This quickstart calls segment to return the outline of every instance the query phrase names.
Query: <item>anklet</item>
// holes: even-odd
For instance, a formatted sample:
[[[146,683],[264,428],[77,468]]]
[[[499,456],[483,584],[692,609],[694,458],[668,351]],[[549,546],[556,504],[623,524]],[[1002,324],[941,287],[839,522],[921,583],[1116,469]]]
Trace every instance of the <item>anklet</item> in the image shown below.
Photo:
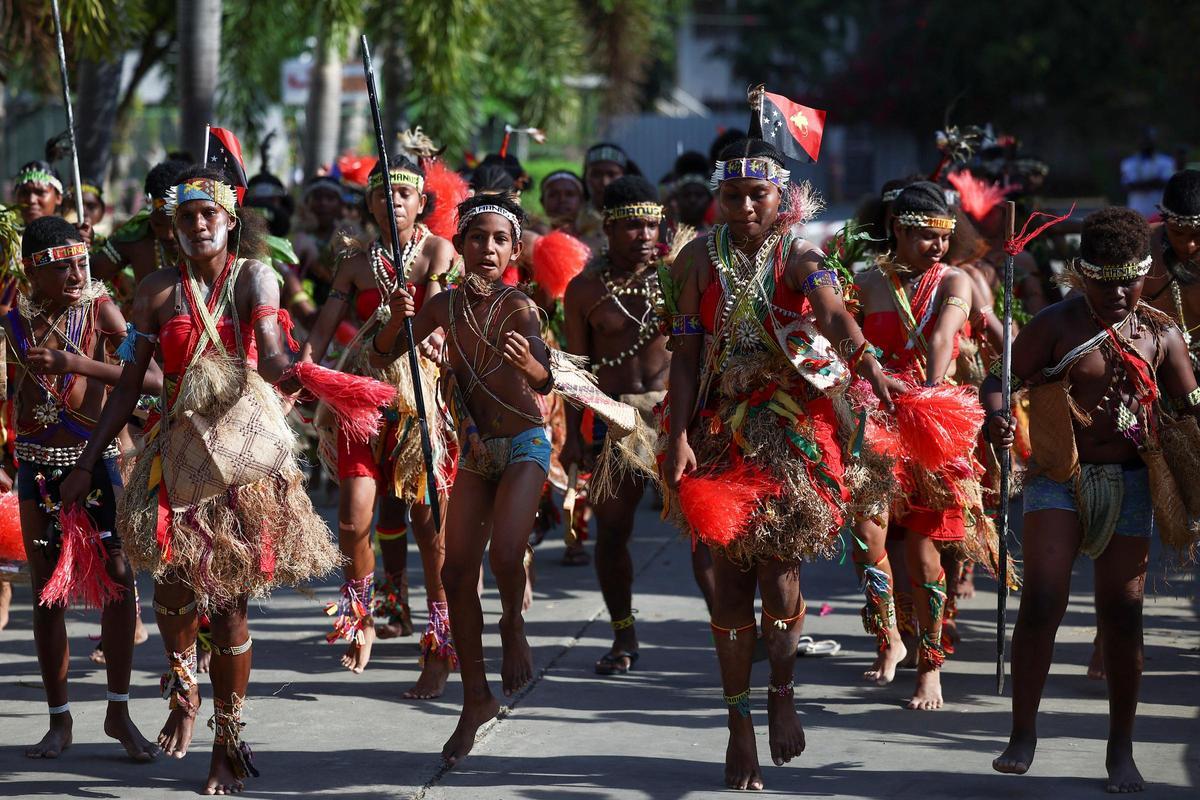
[[[736,695],[724,695],[724,699],[727,705],[732,709],[736,709],[742,718],[750,716],[750,697],[751,691],[748,687],[745,691]]]
[[[59,706],[53,706],[49,707],[49,715],[55,715],[69,712],[70,708],[69,702],[63,704]]]
[[[625,618],[618,620],[614,620],[611,622],[611,626],[614,631],[618,631],[633,627],[636,619],[632,613]]]
[[[128,692],[124,693],[118,693],[110,691],[106,691],[106,700],[110,702],[128,702],[130,698],[130,694]]]
[[[756,629],[757,623],[753,621],[745,625],[733,628],[726,628],[718,625],[710,621],[710,626],[715,634],[728,634],[729,641],[736,641],[738,637],[737,634],[740,632],[752,629]]]
[[[248,637],[244,643],[239,645],[228,647],[214,646],[213,651],[220,655],[231,656],[237,656],[246,653],[251,649],[252,643],[252,638]]]
[[[782,697],[789,697],[794,695],[794,680],[780,686],[777,686],[769,683],[767,688],[769,693]]]
[[[223,745],[236,778],[240,780],[250,776],[259,777],[259,772],[253,763],[253,754],[249,745],[241,740],[241,732],[246,723],[241,720],[241,714],[246,699],[233,692],[229,704],[214,697],[214,712],[208,721],[208,727],[214,731],[214,745]]]
[[[790,617],[782,618],[776,617],[768,612],[765,607],[762,610],[762,614],[765,620],[771,620],[774,627],[780,630],[786,630],[792,625],[800,620],[806,615],[807,609],[806,603],[802,603],[802,607],[798,613]]]

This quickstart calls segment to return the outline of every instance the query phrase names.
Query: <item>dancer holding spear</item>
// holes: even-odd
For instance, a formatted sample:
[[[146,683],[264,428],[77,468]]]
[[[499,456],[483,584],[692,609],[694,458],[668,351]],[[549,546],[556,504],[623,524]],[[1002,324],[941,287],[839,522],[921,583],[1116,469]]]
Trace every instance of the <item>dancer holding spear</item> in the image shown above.
[[[438,697],[457,662],[450,634],[448,611],[440,579],[444,548],[441,536],[440,492],[446,491],[447,425],[440,422],[436,401],[437,365],[410,347],[409,358],[376,370],[369,365],[372,339],[391,316],[388,300],[396,289],[408,287],[420,304],[440,293],[455,254],[453,246],[417,221],[426,207],[425,174],[420,164],[399,153],[390,158],[386,150],[370,54],[364,37],[362,49],[380,157],[368,180],[367,205],[383,236],[370,244],[344,241],[333,283],[301,358],[319,361],[324,355],[339,324],[351,313],[361,327],[342,353],[336,366],[344,373],[374,377],[396,388],[396,400],[382,411],[383,427],[371,441],[352,442],[323,410],[316,415],[323,461],[339,481],[339,545],[347,560],[341,603],[330,610],[337,615],[334,631],[326,638],[350,642],[341,664],[358,674],[367,666],[376,634],[371,616],[375,559],[369,535],[377,503],[381,509],[376,537],[397,537],[405,534],[405,515],[409,512],[422,558],[429,608],[429,624],[422,640],[422,675],[406,697],[424,699]],[[434,336],[425,352],[432,357],[440,346]],[[434,423],[430,426],[427,409],[434,411]]]

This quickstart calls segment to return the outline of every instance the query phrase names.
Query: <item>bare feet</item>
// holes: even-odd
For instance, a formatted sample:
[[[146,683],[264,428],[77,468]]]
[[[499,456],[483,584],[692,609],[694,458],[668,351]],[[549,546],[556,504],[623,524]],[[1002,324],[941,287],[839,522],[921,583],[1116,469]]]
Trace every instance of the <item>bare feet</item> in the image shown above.
[[[1087,672],[1087,678],[1091,680],[1098,681],[1106,680],[1106,673],[1103,661],[1103,648],[1099,633],[1096,634],[1093,650]]]
[[[974,572],[973,565],[964,565],[961,571],[957,586],[957,594],[960,599],[970,599],[974,597],[976,593],[974,582]]]
[[[106,665],[106,658],[101,645],[99,642],[89,655],[89,660],[93,663],[100,665]]]
[[[363,643],[351,642],[341,660],[342,665],[347,669],[357,674],[362,673],[369,662],[372,648],[376,635],[374,626],[368,625],[360,630],[363,637]]]
[[[1131,741],[1124,741],[1116,742],[1110,741],[1107,748],[1106,767],[1108,774],[1108,779],[1106,783],[1106,791],[1110,793],[1127,793],[1140,792],[1144,790],[1144,781],[1134,762]]]
[[[135,618],[134,643],[135,645],[139,645],[147,641],[149,637],[149,633],[142,620],[140,615]]]
[[[1037,741],[1036,736],[1025,736],[1014,733],[1010,738],[1008,746],[1003,753],[992,761],[993,769],[1002,773],[1022,775],[1026,773],[1033,762]]]
[[[442,758],[450,766],[454,766],[472,750],[478,729],[497,715],[500,707],[499,702],[489,692],[486,699],[480,704],[464,705],[456,729],[443,747]]]
[[[889,684],[894,680],[896,670],[899,664],[906,658],[908,651],[898,633],[889,637],[889,645],[879,653],[872,667],[863,674],[864,680],[882,686]]]
[[[5,629],[10,619],[10,609],[12,594],[12,585],[9,581],[0,580],[0,630]]]
[[[50,726],[48,731],[39,743],[27,749],[25,755],[30,758],[43,758],[52,759],[56,758],[72,744],[72,731],[73,723],[70,713],[50,714]]]
[[[208,673],[210,669],[212,654],[212,650],[198,645],[197,650],[197,673],[204,674]]]
[[[794,697],[790,694],[782,696],[773,691],[768,693],[768,713],[769,743],[772,761],[776,766],[780,766],[801,755],[806,747],[805,734],[794,704]]]
[[[416,684],[401,696],[406,699],[432,699],[440,697],[443,693],[451,670],[449,660],[431,654],[426,657],[424,666]]]
[[[157,738],[157,743],[166,755],[176,758],[181,758],[186,754],[192,738],[196,715],[200,700],[199,686],[191,688],[188,697],[191,708],[187,709],[181,706],[171,710],[167,720]]]
[[[244,785],[242,781],[237,779],[228,757],[225,744],[214,744],[212,754],[208,779],[202,794],[207,795],[229,795],[238,793],[244,790]]]
[[[943,707],[943,699],[940,681],[940,669],[921,666],[918,671],[917,684],[913,695],[907,705],[909,710],[936,710]]]
[[[154,759],[159,751],[159,747],[145,739],[129,717],[127,703],[121,702],[109,702],[104,725],[104,733],[111,738],[115,739],[123,745],[131,759],[138,762],[148,762]]]
[[[387,639],[407,637],[412,635],[414,630],[409,607],[405,605],[401,607],[399,616],[390,618],[388,622],[376,623],[375,628],[377,638],[383,640]]]
[[[742,717],[736,710],[729,713],[729,739],[727,747],[725,767],[725,785],[731,789],[761,791],[764,786],[758,761],[754,731],[750,716]]]
[[[533,665],[532,652],[524,632],[522,619],[514,623],[509,623],[502,619],[500,625],[502,644],[502,662],[501,671],[503,691],[506,697],[511,697],[527,685],[533,678]]]

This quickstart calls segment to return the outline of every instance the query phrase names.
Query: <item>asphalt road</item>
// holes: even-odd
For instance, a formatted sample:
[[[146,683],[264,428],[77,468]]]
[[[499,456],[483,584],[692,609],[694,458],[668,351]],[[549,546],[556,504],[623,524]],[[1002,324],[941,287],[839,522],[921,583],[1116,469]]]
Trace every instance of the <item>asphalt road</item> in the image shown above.
[[[253,746],[262,777],[250,782],[245,797],[439,798],[616,798],[688,800],[726,794],[721,785],[726,720],[704,607],[691,577],[687,546],[646,507],[641,513],[634,549],[641,658],[634,673],[621,678],[598,678],[591,666],[609,643],[607,621],[592,569],[559,566],[560,543],[547,542],[538,548],[538,582],[528,624],[538,680],[481,733],[473,754],[453,771],[443,771],[437,754],[454,727],[462,691],[455,677],[439,701],[405,701],[399,696],[416,678],[417,637],[378,643],[368,671],[356,677],[336,664],[342,648],[324,643],[327,620],[320,607],[337,591],[334,583],[317,588],[316,599],[285,590],[250,612],[255,645],[245,737]],[[979,594],[961,607],[962,642],[945,670],[946,709],[932,713],[903,709],[914,676],[910,670],[886,689],[864,685],[858,678],[871,659],[873,641],[861,631],[857,588],[850,564],[807,565],[802,581],[810,612],[805,632],[842,642],[837,657],[799,660],[795,680],[809,747],[801,759],[780,769],[769,764],[763,691],[756,689],[754,703],[767,794],[859,798],[1085,798],[1101,795],[1107,709],[1104,686],[1084,677],[1093,629],[1090,564],[1080,560],[1071,604],[1058,643],[1040,723],[1041,744],[1035,765],[1026,777],[1000,776],[989,768],[1008,734],[1008,698],[995,696],[993,583],[980,578]],[[75,745],[56,762],[27,760],[22,751],[45,731],[45,708],[30,630],[29,589],[18,586],[12,622],[0,635],[0,797],[167,798],[192,796],[204,783],[212,734],[201,722],[188,757],[137,766],[126,761],[121,747],[103,736],[104,675],[87,657],[99,623],[95,612],[73,611],[69,616]],[[1199,681],[1200,659],[1195,576],[1174,576],[1168,585],[1159,571],[1157,593],[1146,605],[1146,665],[1135,752],[1152,798],[1195,797],[1200,775]],[[156,630],[135,652],[131,712],[145,735],[154,736],[167,712],[156,688],[163,660]],[[485,590],[488,664],[499,692],[498,596],[490,583]],[[412,551],[413,607],[423,607],[418,559]],[[766,686],[766,664],[755,667],[754,687]],[[206,716],[212,694],[202,678]],[[1017,598],[1011,599],[1009,625],[1015,618]]]

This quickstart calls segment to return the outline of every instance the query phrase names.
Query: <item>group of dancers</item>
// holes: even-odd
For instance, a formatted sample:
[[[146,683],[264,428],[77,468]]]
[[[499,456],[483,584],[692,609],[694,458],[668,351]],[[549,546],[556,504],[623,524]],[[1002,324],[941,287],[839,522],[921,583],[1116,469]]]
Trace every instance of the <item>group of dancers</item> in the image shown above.
[[[822,249],[801,236],[821,205],[771,142],[728,135],[709,156],[687,152],[655,187],[616,144],[589,147],[581,173],[551,172],[539,186],[546,219],[531,219],[519,200],[530,179],[512,155],[495,155],[460,177],[419,130],[403,135],[388,168],[311,179],[301,197],[312,225],[290,245],[282,238],[293,203],[279,180],[259,175],[243,187],[228,171],[167,160],[146,176],[146,209],[107,238],[55,214],[65,189],[50,163],[33,162],[16,176],[20,264],[9,264],[4,325],[10,439],[38,657],[49,705],[49,731],[27,754],[54,759],[72,743],[64,606],[81,601],[100,607],[109,705],[103,729],[136,760],[186,755],[202,702],[197,672],[211,674],[213,747],[205,794],[235,793],[258,771],[242,730],[252,653],[246,601],[343,570],[341,593],[328,609],[346,670],[363,672],[377,638],[412,634],[404,544],[410,526],[421,557],[427,600],[419,679],[404,697],[438,698],[454,670],[463,680],[463,711],[441,754],[451,766],[469,754],[479,728],[500,711],[485,668],[480,584],[485,554],[501,598],[501,691],[511,697],[534,678],[523,621],[533,574],[531,541],[563,515],[574,533],[567,564],[584,562],[587,518],[595,517],[595,566],[614,638],[594,669],[607,677],[637,669],[639,650],[629,543],[647,486],[662,494],[664,513],[690,539],[696,582],[709,610],[730,734],[723,777],[731,789],[763,788],[753,723],[752,663],[764,652],[770,672],[765,692],[770,760],[782,766],[806,748],[792,678],[806,612],[800,563],[850,552],[864,593],[863,624],[878,646],[867,680],[884,686],[904,664],[917,667],[911,710],[942,707],[941,669],[955,647],[955,604],[976,566],[999,575],[997,453],[1010,449],[1024,474],[1023,585],[1013,644],[1013,734],[995,769],[1022,774],[1033,764],[1038,708],[1077,552],[1095,559],[1099,651],[1110,688],[1109,791],[1141,790],[1131,744],[1142,658],[1141,607],[1152,527],[1184,559],[1196,545],[1199,394],[1186,317],[1200,301],[1200,173],[1183,170],[1168,183],[1156,226],[1129,208],[1102,208],[1082,221],[1079,251],[1058,277],[1070,291],[1048,303],[1036,267],[1021,274],[1029,319],[1012,344],[1013,406],[1004,407],[998,363],[1005,333],[996,313],[1004,253],[1029,260],[1001,223],[1004,189],[962,167],[889,183],[867,212]],[[141,736],[127,709],[136,622],[135,570],[154,576],[152,605],[167,656],[162,688],[170,713],[154,743]],[[337,534],[315,513],[298,451],[305,446],[337,486]],[[389,390],[364,427],[338,407],[348,393],[382,384]],[[105,212],[100,189],[87,186],[90,214]]]

